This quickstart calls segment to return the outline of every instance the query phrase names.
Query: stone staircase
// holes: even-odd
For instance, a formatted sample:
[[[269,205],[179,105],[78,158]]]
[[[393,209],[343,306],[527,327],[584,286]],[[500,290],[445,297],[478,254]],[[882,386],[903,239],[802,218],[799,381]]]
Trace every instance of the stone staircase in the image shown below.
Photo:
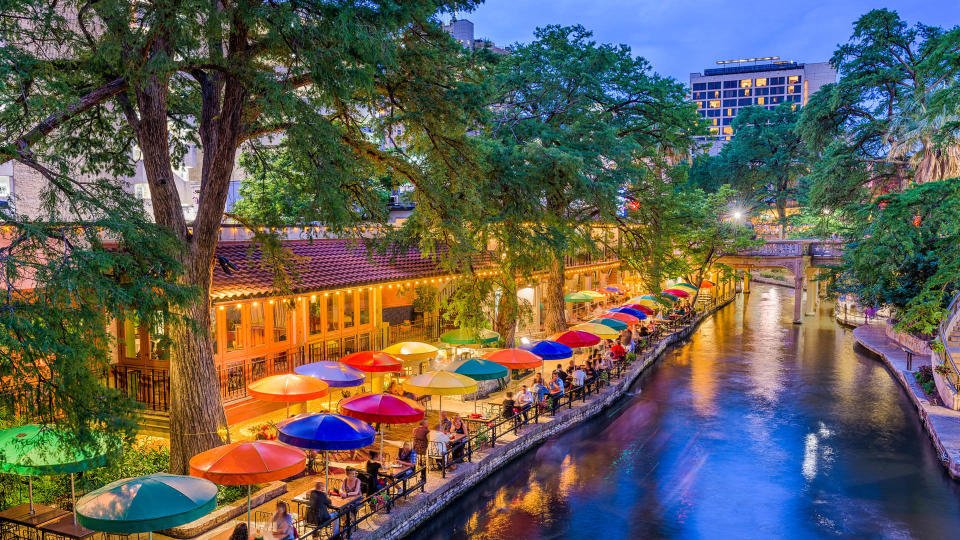
[[[156,437],[169,438],[170,423],[168,414],[147,410],[141,412],[140,416],[139,429],[138,434]]]

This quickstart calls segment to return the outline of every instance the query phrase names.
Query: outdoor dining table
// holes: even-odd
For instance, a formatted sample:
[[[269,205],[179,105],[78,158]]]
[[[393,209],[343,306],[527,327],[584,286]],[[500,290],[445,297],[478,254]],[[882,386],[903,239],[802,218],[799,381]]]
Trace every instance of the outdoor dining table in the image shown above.
[[[396,480],[401,478],[414,468],[410,465],[407,465],[399,463],[392,463],[380,469],[379,476],[391,479],[392,480]]]
[[[348,497],[341,497],[337,495],[328,494],[329,499],[336,510],[338,514],[342,514],[344,509],[360,499],[360,495]],[[312,489],[295,496],[291,501],[297,504],[297,513],[300,519],[304,519],[311,500],[309,496]]]
[[[66,517],[72,521],[71,513],[58,508],[37,504],[33,505],[33,513],[30,513],[30,504],[23,504],[0,512],[0,522],[4,522],[3,530],[10,526],[16,528],[23,528],[23,532],[17,531],[12,536],[20,538],[36,538],[37,526]],[[4,537],[8,531],[4,530]]]
[[[56,538],[64,538],[78,540],[86,538],[98,534],[94,531],[86,528],[75,523],[72,515],[67,515],[56,520],[45,524],[38,527],[44,539],[49,535]]]

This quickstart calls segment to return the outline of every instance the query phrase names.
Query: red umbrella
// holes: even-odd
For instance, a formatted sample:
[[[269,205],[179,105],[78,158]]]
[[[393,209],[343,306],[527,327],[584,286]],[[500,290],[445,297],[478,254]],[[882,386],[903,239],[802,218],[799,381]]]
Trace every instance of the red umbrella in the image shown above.
[[[389,394],[363,394],[346,399],[340,403],[341,413],[370,423],[400,424],[416,422],[422,419],[425,413],[424,409],[415,402],[409,399]]]
[[[605,312],[602,317],[614,319],[628,324],[637,324],[640,320],[639,318],[634,316],[627,313],[613,312]]]
[[[305,470],[306,457],[303,451],[279,442],[260,440],[239,442],[220,446],[194,456],[190,460],[189,466],[191,475],[209,480],[220,485],[246,485],[248,489],[248,510],[247,514],[248,530],[250,525],[250,485],[285,479]]]
[[[327,395],[329,384],[313,377],[294,374],[282,374],[266,377],[248,385],[248,393],[254,398],[266,401],[287,403],[287,416],[289,416],[289,403],[296,402],[303,402],[319,398]]]
[[[652,315],[655,313],[654,310],[646,306],[639,304],[626,304],[620,307],[625,307],[637,310],[642,312],[648,315]]]
[[[589,347],[600,343],[601,338],[591,333],[575,330],[571,330],[561,334],[552,340],[573,348]]]
[[[380,394],[363,394],[349,398],[341,402],[340,407],[342,414],[370,423],[402,424],[417,422],[424,418],[425,412],[421,406],[412,400],[390,394],[378,393]],[[381,438],[380,453],[383,454],[383,433],[381,429]]]
[[[681,289],[667,289],[662,292],[682,298],[686,298],[690,296],[689,292],[685,291]]]
[[[376,351],[363,351],[350,354],[341,358],[340,362],[346,365],[365,372],[398,372],[402,371],[402,361],[393,355],[384,352]]]
[[[510,369],[532,369],[542,367],[543,362],[542,358],[531,352],[523,349],[515,348],[509,348],[487,353],[482,357]]]

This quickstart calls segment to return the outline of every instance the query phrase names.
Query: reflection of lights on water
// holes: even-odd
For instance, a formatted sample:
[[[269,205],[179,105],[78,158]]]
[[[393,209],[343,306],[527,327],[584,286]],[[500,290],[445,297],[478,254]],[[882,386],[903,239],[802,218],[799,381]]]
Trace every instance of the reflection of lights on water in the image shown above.
[[[804,452],[804,456],[802,464],[802,474],[807,481],[811,481],[815,478],[817,471],[817,450],[818,442],[817,435],[811,433],[806,436]]]
[[[561,469],[559,477],[558,492],[564,496],[569,495],[577,481],[577,470],[576,465],[571,456],[572,455],[567,454],[561,464]]]

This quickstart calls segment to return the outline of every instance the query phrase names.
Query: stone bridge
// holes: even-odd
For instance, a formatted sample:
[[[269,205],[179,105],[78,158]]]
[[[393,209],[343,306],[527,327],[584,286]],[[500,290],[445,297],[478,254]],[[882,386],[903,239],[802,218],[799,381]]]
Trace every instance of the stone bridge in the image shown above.
[[[757,247],[723,256],[719,261],[732,267],[744,270],[743,293],[750,293],[750,271],[754,269],[767,268],[785,268],[794,275],[795,296],[794,301],[794,323],[801,324],[803,315],[803,292],[805,284],[807,293],[806,306],[806,315],[816,314],[818,299],[818,288],[819,282],[815,279],[820,268],[840,265],[844,243],[839,240],[801,239],[798,240],[770,240]]]

